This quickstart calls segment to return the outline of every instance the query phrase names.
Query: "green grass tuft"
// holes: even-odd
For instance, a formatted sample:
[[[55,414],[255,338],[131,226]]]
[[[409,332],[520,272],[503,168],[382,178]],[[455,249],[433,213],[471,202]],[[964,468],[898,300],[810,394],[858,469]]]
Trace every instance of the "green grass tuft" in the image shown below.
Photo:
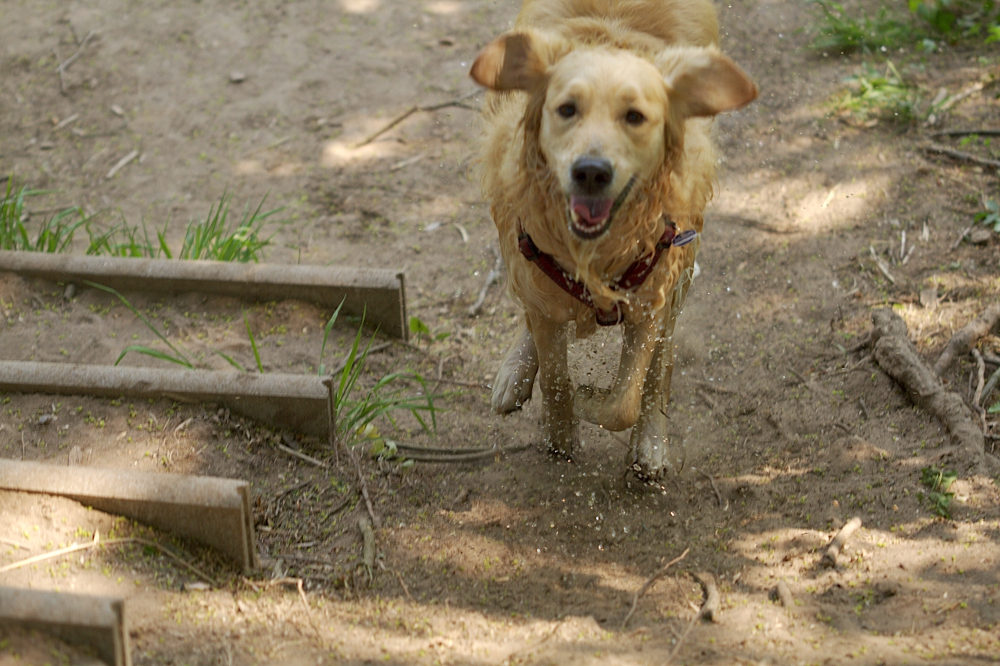
[[[145,222],[131,226],[124,220],[102,233],[86,228],[91,241],[86,254],[96,255],[141,258],[173,258],[195,260],[202,259],[231,262],[257,262],[261,259],[263,251],[271,242],[271,236],[263,237],[263,229],[271,217],[279,213],[282,207],[261,213],[266,197],[252,210],[248,201],[240,218],[230,217],[231,194],[224,192],[219,202],[212,206],[205,220],[200,222],[193,220],[188,223],[180,250],[175,253],[165,241],[169,220],[162,229],[155,232],[156,242],[150,237]]]
[[[945,471],[932,466],[921,469],[921,482],[929,491],[926,496],[927,501],[932,512],[941,517],[951,519],[950,504],[955,493],[948,492],[950,487],[958,477],[957,473],[952,470]]]
[[[33,240],[24,224],[25,215],[24,206],[26,198],[49,192],[40,190],[31,190],[22,185],[15,193],[13,176],[9,176],[6,189],[0,204],[0,250],[29,251],[52,253],[65,252],[71,243],[76,230],[90,220],[79,207],[65,209],[42,223]]]
[[[920,117],[919,106],[920,98],[919,89],[904,80],[892,62],[887,60],[884,73],[866,63],[858,74],[845,80],[848,85],[848,90],[834,102],[834,113],[849,123],[858,126],[870,127],[882,120],[899,123],[913,122]]]

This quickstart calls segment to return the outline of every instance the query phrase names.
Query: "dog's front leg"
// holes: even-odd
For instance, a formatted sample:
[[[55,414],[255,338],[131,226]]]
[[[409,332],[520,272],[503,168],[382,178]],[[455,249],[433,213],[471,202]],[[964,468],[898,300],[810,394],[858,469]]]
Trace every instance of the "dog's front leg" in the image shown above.
[[[494,384],[491,402],[494,412],[504,415],[518,410],[531,398],[532,390],[539,364],[537,350],[530,329],[525,326],[507,352],[498,371]]]
[[[620,431],[632,427],[639,418],[642,393],[648,369],[656,347],[656,337],[662,318],[658,314],[637,323],[625,321],[621,359],[615,384],[608,391],[589,386],[578,387],[575,403],[575,412],[578,418],[597,424],[611,431]]]
[[[657,337],[655,352],[651,360],[649,373],[645,377],[641,407],[638,423],[632,430],[630,441],[632,468],[643,478],[659,478],[671,465],[669,458],[669,440],[667,432],[667,408],[670,402],[672,373],[674,365],[674,348],[673,335],[677,318],[691,280],[689,270],[680,285],[673,291],[671,300],[662,311],[661,328]]]
[[[542,393],[542,417],[545,442],[551,452],[569,459],[572,455],[576,441],[576,423],[573,412],[573,390],[567,362],[567,348],[568,324],[557,323],[542,315],[528,312],[527,316],[531,335],[535,343],[539,365],[538,379]]]

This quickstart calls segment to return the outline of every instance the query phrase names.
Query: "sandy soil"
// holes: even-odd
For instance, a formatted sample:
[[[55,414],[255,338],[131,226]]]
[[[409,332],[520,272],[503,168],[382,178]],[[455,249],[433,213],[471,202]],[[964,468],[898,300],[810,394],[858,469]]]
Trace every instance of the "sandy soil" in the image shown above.
[[[0,395],[0,457],[245,478],[253,482],[262,572],[248,579],[211,551],[62,499],[0,494],[0,566],[94,535],[139,535],[169,543],[219,584],[202,591],[191,573],[145,548],[111,547],[0,574],[0,584],[126,596],[135,664],[507,663],[874,664],[990,662],[1000,656],[1000,493],[994,480],[949,444],[947,433],[872,362],[865,340],[873,308],[894,307],[924,357],[933,361],[951,335],[1000,294],[1000,243],[955,243],[984,196],[996,197],[994,173],[928,157],[920,150],[936,129],[996,127],[995,52],[949,49],[940,54],[893,53],[895,64],[930,96],[987,81],[931,126],[856,127],[830,116],[829,99],[864,60],[808,52],[809,9],[799,2],[739,0],[719,5],[724,49],[751,73],[762,90],[757,103],[716,123],[721,162],[719,193],[707,216],[700,269],[681,320],[671,416],[680,472],[651,487],[622,476],[625,446],[609,433],[584,425],[582,452],[573,464],[553,462],[536,446],[498,462],[444,466],[365,462],[375,507],[382,520],[375,571],[361,569],[356,476],[348,469],[320,470],[274,448],[282,435],[209,406],[43,395]],[[492,265],[495,233],[475,177],[476,111],[458,106],[414,114],[364,148],[351,147],[410,107],[462,99],[476,90],[465,74],[478,49],[512,22],[517,4],[467,0],[117,3],[98,1],[49,4],[0,3],[0,172],[52,193],[32,199],[30,227],[65,205],[81,204],[103,229],[121,219],[163,227],[177,244],[186,220],[203,217],[227,188],[235,199],[285,207],[267,260],[406,269],[410,312],[447,339],[392,346],[371,358],[369,378],[407,368],[444,381],[436,440],[404,420],[392,437],[446,448],[538,442],[537,405],[507,419],[491,415],[485,389],[516,329],[516,308],[495,286],[480,317],[466,315]],[[216,350],[256,367],[241,316],[247,310],[266,372],[315,372],[327,313],[304,303],[255,304],[185,294],[170,298],[126,294],[203,367],[229,369]],[[129,343],[156,344],[150,331],[109,295],[85,289],[65,301],[63,287],[0,274],[0,359],[111,364]],[[71,646],[0,627],[0,664],[73,662],[87,658]],[[603,381],[614,364],[615,330],[574,347],[576,372]],[[949,521],[931,512],[920,470],[930,466],[958,470]],[[834,570],[819,566],[828,540],[854,515],[864,520]],[[722,596],[716,623],[690,622],[703,598],[701,573],[712,575]],[[626,629],[621,626],[635,592],[652,573],[689,547],[690,553],[644,596]],[[968,399],[972,361],[965,357],[945,375],[950,387]],[[98,31],[65,74],[63,95],[55,65],[71,56],[91,30]],[[328,354],[340,356],[354,335],[350,323],[336,329]],[[769,597],[782,578],[796,601],[786,609]],[[283,576],[304,578],[308,611],[294,587],[268,582]],[[108,180],[108,169],[133,149],[143,154]],[[882,253],[895,284],[879,270],[868,247]],[[303,451],[327,458],[319,443],[300,439]],[[992,335],[980,347],[997,354],[1000,339]],[[125,364],[160,363],[131,353]],[[913,254],[899,257],[902,231]],[[989,146],[964,147],[988,158]]]

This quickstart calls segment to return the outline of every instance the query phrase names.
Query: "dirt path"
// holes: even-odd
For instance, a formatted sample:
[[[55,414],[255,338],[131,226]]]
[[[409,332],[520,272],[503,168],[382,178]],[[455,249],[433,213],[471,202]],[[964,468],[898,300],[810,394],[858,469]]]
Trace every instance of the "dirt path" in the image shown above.
[[[680,320],[671,418],[680,473],[651,488],[621,477],[626,448],[606,431],[584,427],[581,457],[572,465],[551,462],[536,447],[484,466],[369,464],[370,482],[383,523],[372,576],[360,569],[359,505],[350,469],[327,472],[285,456],[271,445],[280,436],[209,407],[30,395],[0,395],[0,457],[85,464],[246,477],[259,493],[255,514],[266,571],[250,580],[196,545],[174,543],[221,583],[217,590],[192,590],[190,575],[142,549],[112,549],[0,575],[0,584],[121,595],[129,599],[135,664],[375,663],[422,664],[583,663],[662,664],[682,640],[673,664],[979,663],[1000,655],[1000,491],[950,445],[947,434],[874,364],[864,343],[873,309],[890,306],[905,320],[920,351],[933,360],[949,337],[1000,293],[998,239],[952,247],[983,194],[996,198],[994,174],[927,158],[920,150],[932,129],[881,124],[864,130],[828,117],[828,101],[863,59],[824,57],[807,51],[809,10],[800,2],[735,1],[718,5],[726,50],[753,75],[762,92],[758,103],[719,120],[720,192],[707,217],[698,278]],[[352,146],[410,107],[462,99],[476,90],[465,74],[478,48],[511,24],[515,2],[355,0],[245,3],[204,1],[161,4],[78,2],[41,9],[26,1],[0,4],[0,172],[52,193],[31,200],[32,225],[52,209],[79,203],[105,228],[121,218],[167,229],[176,244],[188,219],[203,218],[227,187],[241,207],[247,199],[286,207],[268,261],[396,267],[406,269],[410,311],[446,340],[392,348],[372,359],[373,374],[407,367],[446,381],[437,446],[460,447],[537,441],[537,406],[505,419],[489,414],[487,391],[461,385],[488,382],[515,330],[516,309],[494,286],[478,319],[466,314],[493,262],[494,231],[473,170],[476,111],[457,106],[413,115],[364,148]],[[111,363],[132,340],[152,344],[151,334],[111,299],[88,290],[66,303],[59,287],[0,274],[0,359]],[[147,534],[149,530],[63,501],[0,494],[0,566],[92,534]],[[208,367],[227,367],[212,351],[221,349],[246,367],[254,366],[236,300],[135,297]],[[301,304],[247,305],[268,371],[315,372],[325,313]],[[896,64],[928,91],[957,91],[998,69],[994,54],[956,50],[934,55],[897,54]],[[74,649],[0,629],[0,663],[43,663]],[[997,121],[996,89],[988,87],[951,108],[944,127],[985,127]],[[957,469],[948,521],[930,511],[922,468]],[[704,594],[695,574],[708,572],[722,595],[716,623],[689,623]],[[855,515],[864,521],[832,570],[819,566],[824,549],[837,530]],[[617,340],[612,331],[575,348],[578,372],[608,373],[597,353]],[[620,627],[635,592],[653,572],[688,547],[691,553],[643,597],[627,628]],[[971,361],[964,358],[945,375],[951,388],[966,395]],[[93,29],[97,32],[64,76],[65,95],[55,69]],[[295,589],[267,582],[283,575],[306,578],[308,612]],[[872,259],[869,247],[894,257],[891,284]],[[768,598],[781,579],[795,600],[787,609]],[[429,443],[414,424],[403,421],[395,438]],[[142,155],[108,179],[110,167],[134,149]],[[905,264],[899,256],[903,231],[914,249]],[[342,350],[353,334],[347,326],[333,337]],[[983,346],[997,354],[1000,337]]]

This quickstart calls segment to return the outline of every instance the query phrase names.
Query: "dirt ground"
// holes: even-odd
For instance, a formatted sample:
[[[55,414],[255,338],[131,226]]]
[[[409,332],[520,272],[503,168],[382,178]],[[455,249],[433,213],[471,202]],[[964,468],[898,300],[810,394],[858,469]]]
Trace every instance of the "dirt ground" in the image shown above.
[[[106,547],[0,574],[0,585],[125,596],[135,664],[800,664],[964,664],[1000,661],[1000,490],[872,360],[865,340],[874,308],[893,307],[926,359],[934,360],[953,333],[1000,296],[1000,242],[956,242],[985,197],[998,197],[995,173],[928,156],[921,150],[936,129],[997,128],[996,49],[890,53],[897,67],[929,96],[986,81],[930,126],[883,123],[866,128],[831,117],[829,100],[866,59],[809,52],[809,7],[798,1],[735,0],[718,4],[725,51],[750,72],[762,91],[757,103],[718,120],[719,193],[707,214],[698,277],[680,319],[671,416],[678,473],[651,487],[623,475],[626,450],[618,436],[584,424],[580,454],[572,464],[551,461],[538,446],[538,405],[506,418],[491,415],[485,389],[517,327],[516,307],[494,286],[479,318],[466,314],[492,265],[495,234],[474,173],[478,97],[465,72],[480,47],[512,24],[516,2],[348,0],[40,3],[6,0],[0,4],[0,172],[49,193],[30,200],[29,228],[63,206],[80,204],[103,229],[121,219],[167,227],[172,243],[228,189],[240,207],[247,200],[285,207],[267,261],[399,268],[406,270],[410,312],[425,322],[432,335],[373,355],[369,376],[409,368],[442,382],[437,436],[431,438],[409,421],[379,427],[399,440],[444,447],[534,444],[501,460],[474,465],[364,463],[380,527],[374,571],[363,570],[356,476],[348,468],[324,470],[283,454],[272,445],[283,435],[210,406],[49,395],[0,395],[0,456],[13,459],[236,477],[252,481],[262,572],[247,578],[210,550],[59,498],[0,493],[0,566],[93,536],[140,536],[167,543],[216,582],[208,587],[168,558],[138,546]],[[230,298],[127,296],[204,367],[229,369],[215,350],[255,368],[241,313],[247,309],[266,372],[315,372],[327,313],[304,303],[248,304]],[[150,332],[109,295],[86,289],[67,302],[62,286],[0,274],[0,359],[111,364],[128,343],[156,344]],[[89,663],[79,648],[0,626],[0,664]],[[576,373],[607,382],[618,332],[605,331],[573,348]],[[932,513],[920,470],[931,466],[958,471],[948,520]],[[833,570],[819,566],[828,541],[854,515],[864,520]],[[716,582],[722,604],[714,623],[694,621],[704,572]],[[453,100],[467,104],[414,114],[364,148],[352,147],[408,108]],[[644,580],[687,548],[690,554],[644,595],[626,628],[621,623]],[[972,358],[964,358],[945,375],[950,387],[968,400]],[[338,326],[327,357],[342,355],[354,332]],[[795,599],[787,609],[769,597],[782,578]],[[55,71],[96,30],[63,79]],[[108,170],[133,149],[142,155],[108,179]],[[313,456],[330,456],[317,442],[292,441]],[[275,580],[303,578],[306,606],[295,587]],[[1000,338],[991,336],[980,349],[1000,353]],[[132,353],[125,364],[161,363]],[[894,283],[876,266],[873,251],[885,262]]]

